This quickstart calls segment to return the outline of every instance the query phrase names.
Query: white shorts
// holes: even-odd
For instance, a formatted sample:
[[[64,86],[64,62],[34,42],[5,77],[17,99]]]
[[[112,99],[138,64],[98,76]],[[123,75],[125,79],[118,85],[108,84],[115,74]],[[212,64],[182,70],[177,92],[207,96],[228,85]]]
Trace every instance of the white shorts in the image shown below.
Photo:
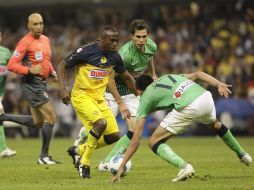
[[[4,97],[0,96],[0,113],[3,112],[4,112],[3,104],[2,103],[3,98]]]
[[[139,99],[133,94],[128,94],[130,95],[121,96],[121,98],[128,108],[130,112],[132,117],[135,117],[136,115],[139,104]],[[116,117],[119,113],[119,109],[118,105],[113,96],[111,93],[105,93],[105,97],[107,104],[111,110],[114,116]]]
[[[160,124],[160,126],[161,126],[170,132],[174,134],[179,134],[183,133],[185,129],[191,125],[197,123],[195,122],[200,122],[204,124],[208,124],[213,123],[216,119],[216,113],[213,99],[211,93],[208,91],[206,91],[193,102],[181,110],[178,110],[178,111],[174,109],[169,113],[165,117]]]

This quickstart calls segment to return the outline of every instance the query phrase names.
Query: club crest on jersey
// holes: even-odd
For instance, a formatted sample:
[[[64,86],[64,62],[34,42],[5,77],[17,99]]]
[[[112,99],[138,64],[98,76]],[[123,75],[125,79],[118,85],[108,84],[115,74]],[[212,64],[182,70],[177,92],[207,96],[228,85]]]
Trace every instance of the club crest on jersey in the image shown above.
[[[107,62],[107,58],[103,56],[103,57],[100,58],[100,62],[104,64]]]
[[[194,84],[194,82],[190,80],[189,80],[182,82],[174,92],[174,93],[173,97],[177,99],[181,98],[185,90],[187,89]]]
[[[93,69],[89,71],[89,76],[90,78],[103,79],[107,74],[107,70],[97,69]]]

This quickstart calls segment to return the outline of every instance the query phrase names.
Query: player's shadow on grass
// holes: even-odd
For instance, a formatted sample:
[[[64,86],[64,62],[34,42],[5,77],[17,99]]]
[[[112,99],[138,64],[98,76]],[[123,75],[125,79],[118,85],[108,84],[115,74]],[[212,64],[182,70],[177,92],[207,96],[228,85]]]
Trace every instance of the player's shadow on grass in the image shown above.
[[[253,178],[253,176],[222,176],[224,177],[220,176],[214,176],[203,174],[205,175],[200,176],[202,175],[195,175],[193,178],[203,181],[214,179],[218,178],[222,179],[221,178],[231,179],[235,179],[244,178],[244,179],[249,178]]]

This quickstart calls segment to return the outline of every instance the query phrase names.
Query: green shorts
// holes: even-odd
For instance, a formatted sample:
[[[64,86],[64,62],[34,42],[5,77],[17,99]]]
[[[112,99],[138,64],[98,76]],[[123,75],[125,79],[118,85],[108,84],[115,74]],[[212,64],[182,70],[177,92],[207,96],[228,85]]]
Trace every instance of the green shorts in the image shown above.
[[[28,101],[30,106],[32,107],[36,107],[41,105],[49,101],[47,92],[46,79],[38,77],[32,76],[23,76],[22,79],[21,89],[23,94],[26,98]]]

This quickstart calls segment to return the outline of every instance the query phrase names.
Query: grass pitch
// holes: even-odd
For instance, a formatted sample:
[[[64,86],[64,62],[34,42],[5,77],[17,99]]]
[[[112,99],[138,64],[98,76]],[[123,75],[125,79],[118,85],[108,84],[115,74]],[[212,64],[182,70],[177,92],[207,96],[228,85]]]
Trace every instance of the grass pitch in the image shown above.
[[[213,137],[210,138],[198,137],[191,138],[181,137],[171,139],[167,142],[173,150],[193,165],[196,171],[194,178],[182,182],[172,183],[171,180],[178,174],[178,169],[168,164],[157,156],[148,148],[146,139],[142,140],[140,147],[132,159],[132,170],[126,177],[122,178],[121,183],[111,183],[111,173],[101,173],[95,168],[113,146],[106,147],[98,150],[94,153],[91,169],[91,179],[81,179],[71,163],[71,159],[66,152],[67,148],[72,144],[72,139],[53,139],[50,152],[54,159],[64,162],[64,164],[48,166],[36,164],[40,150],[41,143],[40,139],[29,139],[19,140],[7,139],[8,146],[17,150],[17,156],[10,158],[0,159],[0,190],[42,190],[48,189],[55,190],[67,190],[71,189],[96,190],[123,190],[127,189],[140,190],[201,190],[201,189],[208,190],[212,189],[221,190],[254,190],[254,164],[248,167],[241,163],[236,156],[220,139]],[[241,145],[254,157],[254,138],[237,138]]]

